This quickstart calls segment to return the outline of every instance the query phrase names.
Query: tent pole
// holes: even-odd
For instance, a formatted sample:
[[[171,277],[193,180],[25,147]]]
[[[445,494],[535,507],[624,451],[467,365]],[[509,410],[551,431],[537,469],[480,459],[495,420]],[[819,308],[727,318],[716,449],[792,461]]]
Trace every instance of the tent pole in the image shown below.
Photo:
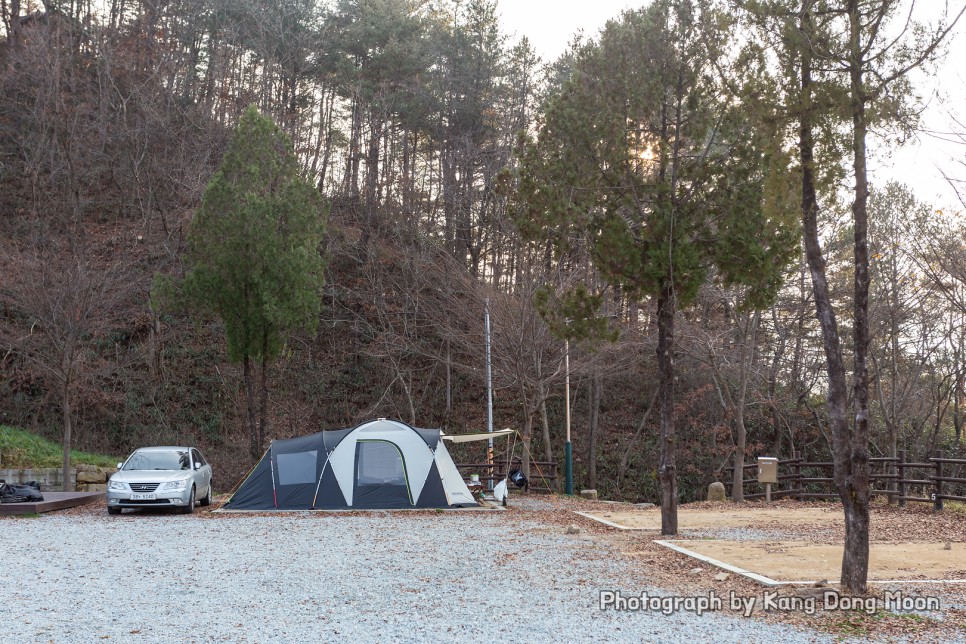
[[[570,379],[569,356],[569,339],[565,339],[565,415],[566,431],[565,454],[565,493],[568,495],[573,495],[573,467],[571,433],[570,398]]]
[[[275,480],[274,469],[274,460],[271,453],[269,455],[270,461],[272,479],[273,493],[273,499],[274,505],[276,509],[278,508],[277,501],[277,496]],[[271,452],[271,446],[268,450]]]
[[[254,471],[268,452],[269,452],[270,448],[268,448],[259,460],[243,478],[238,481],[229,493],[229,498],[223,503],[221,507],[227,506],[231,501],[235,493],[251,476]]]
[[[488,297],[485,301],[485,335],[486,357],[487,399],[487,432],[493,433],[493,409],[492,386],[491,357],[490,321],[489,304]],[[487,449],[487,463],[490,467],[489,489],[492,490],[494,486],[494,481],[492,477],[495,472],[493,466],[494,447],[493,438],[488,438]]]
[[[321,470],[314,497],[313,498],[312,506],[310,509],[314,510],[317,500],[318,493],[321,485],[321,479],[324,475],[325,470],[329,461],[329,454],[330,453],[326,452],[326,459]],[[324,438],[323,440],[323,448],[324,446]]]

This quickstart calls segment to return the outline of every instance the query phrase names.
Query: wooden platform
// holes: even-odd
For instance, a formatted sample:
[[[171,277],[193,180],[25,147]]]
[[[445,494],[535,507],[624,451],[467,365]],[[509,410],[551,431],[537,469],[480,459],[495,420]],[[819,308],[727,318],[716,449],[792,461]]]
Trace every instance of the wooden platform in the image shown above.
[[[36,514],[105,501],[106,497],[106,492],[43,492],[44,501],[40,502],[9,503],[0,503],[0,515],[13,515]]]

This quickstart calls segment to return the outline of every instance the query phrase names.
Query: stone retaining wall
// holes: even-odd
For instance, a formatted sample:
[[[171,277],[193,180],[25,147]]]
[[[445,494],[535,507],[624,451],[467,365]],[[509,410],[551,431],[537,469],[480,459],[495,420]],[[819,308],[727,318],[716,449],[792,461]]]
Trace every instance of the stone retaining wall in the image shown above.
[[[64,489],[62,473],[62,468],[31,468],[29,469],[0,469],[0,479],[8,483],[21,485],[30,481],[38,481],[41,485],[41,491],[60,491]],[[84,492],[105,491],[108,477],[115,472],[117,468],[103,468],[90,465],[79,465],[71,469],[70,482],[72,487],[75,491]]]
[[[106,468],[87,465],[79,465],[76,469],[76,485],[75,490],[81,492],[106,491],[106,483],[109,477],[118,470],[115,468]]]

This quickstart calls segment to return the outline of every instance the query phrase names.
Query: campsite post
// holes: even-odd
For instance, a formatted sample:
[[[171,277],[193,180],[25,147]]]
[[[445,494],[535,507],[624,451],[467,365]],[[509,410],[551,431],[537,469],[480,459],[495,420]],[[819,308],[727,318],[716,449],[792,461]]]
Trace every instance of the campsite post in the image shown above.
[[[490,319],[488,303],[488,298],[485,301],[485,338],[486,360],[487,398],[487,432],[493,433],[493,414],[492,391],[491,362],[490,337]],[[490,467],[490,474],[494,475],[493,463],[494,447],[492,437],[487,442],[487,463]],[[494,481],[492,477],[489,480],[489,488],[492,490],[494,486]]]
[[[565,454],[565,493],[569,495],[573,495],[573,471],[570,412],[570,386],[569,363],[569,339],[565,339],[565,419],[566,431]]]

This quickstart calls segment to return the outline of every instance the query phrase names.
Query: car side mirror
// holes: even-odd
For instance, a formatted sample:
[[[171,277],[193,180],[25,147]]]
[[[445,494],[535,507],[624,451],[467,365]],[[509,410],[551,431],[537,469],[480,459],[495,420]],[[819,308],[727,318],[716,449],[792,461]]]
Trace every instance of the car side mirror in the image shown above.
[[[117,469],[120,470],[124,464],[119,462],[118,464],[117,462]]]
[[[201,469],[202,465],[200,464],[202,463],[196,462],[194,464],[194,469],[197,470]]]

